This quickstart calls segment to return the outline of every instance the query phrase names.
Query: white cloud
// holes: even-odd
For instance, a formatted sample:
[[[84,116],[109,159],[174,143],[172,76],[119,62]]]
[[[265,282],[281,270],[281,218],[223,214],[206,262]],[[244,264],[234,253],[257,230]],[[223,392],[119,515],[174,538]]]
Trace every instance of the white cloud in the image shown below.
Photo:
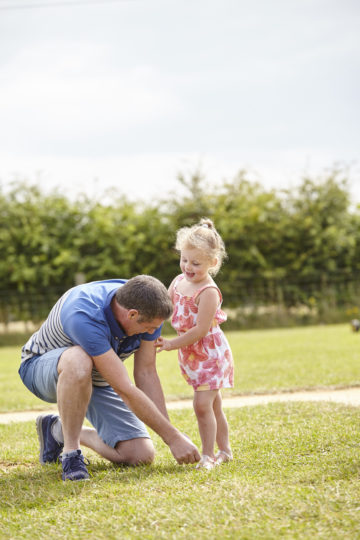
[[[94,56],[94,49],[85,47],[73,56],[71,46],[60,52],[56,48],[57,54],[52,50],[40,51],[35,49],[26,51],[19,55],[12,65],[2,71],[3,84],[1,94],[1,123],[7,130],[7,139],[12,144],[16,137],[17,149],[29,151],[33,143],[37,152],[43,140],[50,136],[55,141],[86,139],[99,134],[111,136],[114,132],[126,135],[128,130],[140,130],[144,126],[181,116],[184,105],[165,75],[152,66],[141,65],[106,73],[99,77],[90,61]]]

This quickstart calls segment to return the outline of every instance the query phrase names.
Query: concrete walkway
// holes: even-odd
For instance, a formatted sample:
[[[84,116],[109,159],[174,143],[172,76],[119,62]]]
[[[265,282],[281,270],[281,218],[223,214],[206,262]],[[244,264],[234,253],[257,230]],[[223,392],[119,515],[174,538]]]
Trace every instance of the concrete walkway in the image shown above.
[[[225,408],[240,407],[271,403],[272,402],[319,401],[325,401],[345,404],[351,406],[360,406],[360,387],[354,387],[345,389],[308,391],[296,392],[287,392],[274,394],[258,395],[251,395],[223,398],[223,405]],[[14,412],[4,413],[0,414],[0,424],[8,424],[12,422],[23,422],[33,420],[40,414],[45,413],[53,413],[57,411],[56,407],[42,411],[34,411]],[[188,409],[192,407],[192,400],[181,400],[179,401],[171,401],[167,403],[168,410]]]

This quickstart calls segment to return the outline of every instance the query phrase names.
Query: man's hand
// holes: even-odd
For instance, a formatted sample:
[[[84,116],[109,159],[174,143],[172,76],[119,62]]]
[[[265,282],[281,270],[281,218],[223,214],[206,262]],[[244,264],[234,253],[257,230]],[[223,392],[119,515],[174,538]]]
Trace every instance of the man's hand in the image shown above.
[[[155,342],[155,346],[157,350],[157,352],[160,352],[164,350],[169,351],[173,350],[171,344],[171,340],[168,340],[160,336]]]
[[[198,462],[200,460],[200,456],[199,452],[197,448],[188,437],[179,432],[169,445],[169,447],[174,457],[179,464],[186,464]]]

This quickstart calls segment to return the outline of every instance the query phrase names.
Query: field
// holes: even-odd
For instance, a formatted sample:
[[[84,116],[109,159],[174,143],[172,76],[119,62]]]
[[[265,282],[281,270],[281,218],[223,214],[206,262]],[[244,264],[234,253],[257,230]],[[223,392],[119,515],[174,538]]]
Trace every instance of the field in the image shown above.
[[[90,461],[91,481],[79,483],[61,482],[59,465],[41,466],[38,462],[38,445],[33,422],[0,425],[0,473],[1,491],[0,538],[131,539],[259,539],[308,539],[360,539],[360,426],[358,409],[329,403],[284,403],[227,410],[235,461],[208,472],[194,470],[193,466],[180,466],[175,463],[166,445],[153,433],[157,456],[154,465],[136,468],[116,467],[102,460],[85,448],[84,453]],[[236,385],[233,392],[238,394],[306,388],[335,387],[360,384],[360,370],[358,356],[360,335],[352,333],[347,325],[228,333],[236,361]],[[17,382],[18,349],[2,348],[1,353],[0,396],[2,411],[44,406]],[[159,370],[167,397],[171,399],[191,397],[188,388],[179,375],[175,353],[159,355]],[[195,419],[192,410],[171,411],[172,422],[199,444]]]
[[[225,391],[224,395],[233,395],[326,387],[336,387],[360,384],[359,354],[360,334],[351,332],[350,325],[331,325],[273,330],[258,330],[226,333],[233,351],[235,366],[235,389]],[[20,347],[2,347],[0,351],[0,412],[15,410],[44,409],[44,403],[25,389],[17,373],[20,360]],[[158,356],[158,370],[167,400],[188,398],[192,397],[192,391],[179,374],[176,350],[169,353],[162,352]],[[131,376],[132,362],[130,357],[125,363]]]

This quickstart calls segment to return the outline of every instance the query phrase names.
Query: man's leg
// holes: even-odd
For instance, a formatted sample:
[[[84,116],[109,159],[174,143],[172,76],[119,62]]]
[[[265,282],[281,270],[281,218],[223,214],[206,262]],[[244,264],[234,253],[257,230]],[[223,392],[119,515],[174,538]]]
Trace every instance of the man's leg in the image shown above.
[[[40,443],[40,460],[41,464],[57,462],[64,447],[61,459],[63,470],[63,479],[77,480],[84,479],[89,477],[80,448],[80,434],[85,414],[92,390],[91,372],[93,363],[91,358],[78,346],[55,349],[26,361],[20,366],[19,373],[26,387],[38,397],[48,402],[54,403],[58,401],[59,409],[63,421],[62,426],[58,415],[40,415],[36,422],[38,435]]]
[[[152,462],[155,454],[154,447],[145,426],[126,405],[110,386],[94,386],[86,416],[95,429],[83,427],[80,440],[81,444],[89,447],[106,459],[115,463],[122,463],[132,465]]]
[[[80,440],[81,444],[90,448],[106,459],[114,463],[133,465],[144,464],[150,464],[154,459],[155,453],[153,444],[150,438],[138,438],[125,441],[121,441],[116,444],[115,448],[113,448],[108,445],[100,438],[95,429],[86,427],[83,427],[81,431],[81,436]]]
[[[90,356],[80,347],[75,346],[66,350],[61,356],[58,365],[57,401],[61,420],[64,443],[63,453],[68,453],[80,448],[80,435],[87,408],[91,397],[92,389],[92,385],[91,374],[93,366],[93,362]]]
[[[154,458],[154,447],[144,425],[127,407],[111,387],[92,387],[91,372],[93,366],[91,358],[79,347],[74,346],[42,355],[41,364],[47,364],[48,369],[45,377],[43,365],[38,366],[36,380],[36,395],[47,401],[53,402],[57,401],[61,418],[51,415],[38,417],[37,425],[40,442],[40,459],[41,463],[56,462],[65,442],[64,452],[75,451],[82,444],[92,449],[106,459],[115,463],[125,463],[133,465],[152,462]],[[82,427],[83,419],[88,404],[87,417],[96,429]]]
[[[91,398],[92,386],[91,374],[93,366],[93,362],[90,356],[80,347],[75,346],[68,349],[62,354],[57,367],[58,374],[57,393],[57,400],[62,426],[62,430],[64,445],[61,461],[63,470],[62,480],[83,480],[89,477],[80,448],[80,435],[88,404]]]

